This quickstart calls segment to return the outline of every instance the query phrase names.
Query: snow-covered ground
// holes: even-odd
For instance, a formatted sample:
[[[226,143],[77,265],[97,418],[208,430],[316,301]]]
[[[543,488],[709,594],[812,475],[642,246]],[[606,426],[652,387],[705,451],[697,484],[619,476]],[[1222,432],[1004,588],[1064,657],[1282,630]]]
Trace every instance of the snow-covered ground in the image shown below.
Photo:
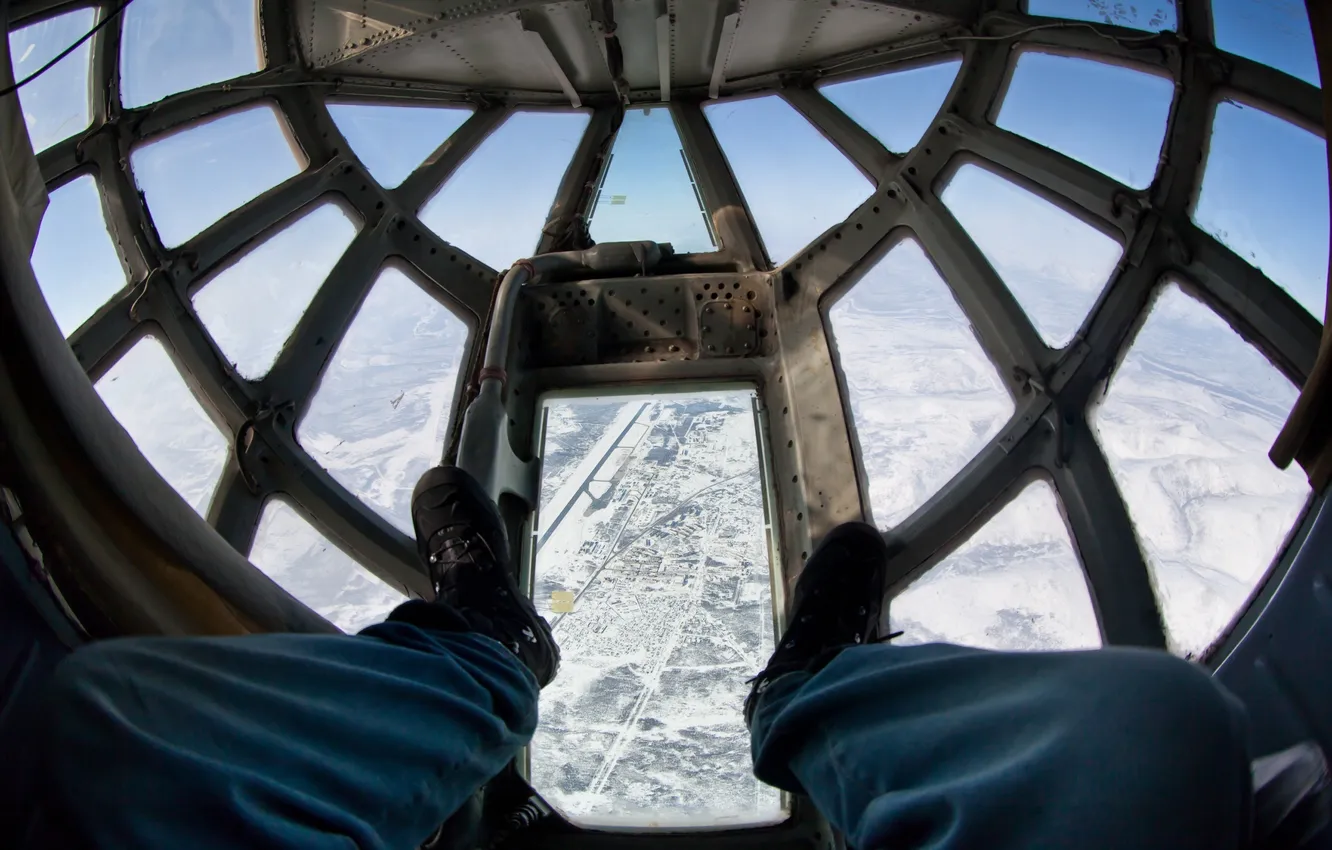
[[[914,239],[900,243],[828,311],[829,321],[849,396],[860,449],[868,476],[872,516],[879,528],[892,528],[931,497],[1004,427],[1015,406],[948,288]]]
[[[346,632],[352,633],[382,620],[406,598],[339,549],[284,500],[273,498],[265,504],[250,555],[252,562],[289,592]]]
[[[1300,469],[1276,470],[1265,455],[1298,393],[1268,361],[1203,304],[1171,284],[1165,286],[1090,419],[1143,545],[1171,646],[1178,654],[1199,654],[1221,635],[1268,569],[1308,503],[1309,488]],[[950,292],[918,244],[908,239],[897,246],[828,312],[849,395],[859,448],[867,471],[872,515],[879,528],[890,529],[918,508],[994,438],[1011,414],[1013,405]],[[892,603],[893,627],[907,630],[903,641],[938,640],[1008,649],[1075,648],[1099,643],[1088,592],[1052,486],[1041,482],[1029,487]],[[1062,276],[1019,269],[1024,297],[1070,328],[1084,319],[1062,300]]]
[[[559,401],[548,406],[547,444],[561,448],[553,476],[564,483],[543,495],[534,595],[539,610],[551,620],[564,657],[559,677],[542,694],[541,723],[531,748],[532,784],[566,814],[584,823],[631,825],[673,824],[718,825],[771,822],[782,818],[780,794],[752,778],[741,708],[748,679],[763,666],[774,639],[767,532],[765,526],[750,392],[728,392],[654,400],[630,399],[613,406]],[[573,611],[562,614],[551,605],[553,592],[575,593]]]
[[[342,485],[403,532],[411,535],[410,496],[418,478],[440,460],[454,402],[459,362],[466,348],[467,326],[396,267],[383,270],[329,361],[318,387],[295,432],[299,443]]]
[[[1310,488],[1298,465],[1283,471],[1273,467],[1266,454],[1298,395],[1295,387],[1216,315],[1172,284],[1165,288],[1091,419],[1146,554],[1172,647],[1179,653],[1200,653],[1217,638],[1260,581],[1308,503]]]
[[[892,601],[890,611],[891,628],[904,632],[897,645],[945,642],[996,649],[1021,650],[1093,648],[1102,644],[1084,577],[1058,508],[1053,486],[1038,480],[1026,487],[974,535]]]

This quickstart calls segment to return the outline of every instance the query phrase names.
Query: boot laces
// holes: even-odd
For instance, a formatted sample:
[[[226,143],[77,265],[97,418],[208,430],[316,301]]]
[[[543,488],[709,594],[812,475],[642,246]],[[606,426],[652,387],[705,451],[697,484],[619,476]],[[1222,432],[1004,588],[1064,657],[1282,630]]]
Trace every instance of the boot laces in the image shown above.
[[[803,614],[788,629],[782,644],[782,649],[793,649],[805,640],[799,633],[805,630],[797,628],[804,625],[815,635],[821,636],[828,645],[853,644],[864,643],[868,629],[865,619],[868,615],[868,608],[864,605],[860,605],[855,608],[853,613],[848,609],[835,609]],[[819,620],[823,622],[811,626]],[[842,638],[849,635],[849,639]]]
[[[497,557],[483,534],[473,528],[466,522],[456,522],[443,527],[432,536],[428,561],[432,579],[437,587],[441,582],[446,565],[467,564],[486,569],[497,562]]]

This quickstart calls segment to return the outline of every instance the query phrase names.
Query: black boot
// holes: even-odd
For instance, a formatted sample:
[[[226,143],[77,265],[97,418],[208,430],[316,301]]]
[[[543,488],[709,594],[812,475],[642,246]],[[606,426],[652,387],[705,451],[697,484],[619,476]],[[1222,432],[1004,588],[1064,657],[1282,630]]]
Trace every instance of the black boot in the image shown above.
[[[415,487],[411,506],[418,551],[428,570],[439,601],[455,609],[473,630],[493,638],[511,650],[535,676],[542,688],[554,678],[559,662],[559,652],[549,626],[519,588],[511,564],[507,533],[497,507],[477,480],[458,467],[439,466],[427,471]]]
[[[806,564],[794,591],[787,627],[765,669],[755,677],[744,707],[746,725],[750,724],[758,695],[778,676],[798,670],[819,671],[846,647],[879,641],[879,624],[889,552],[880,532],[869,524],[852,522],[838,526],[828,533]]]

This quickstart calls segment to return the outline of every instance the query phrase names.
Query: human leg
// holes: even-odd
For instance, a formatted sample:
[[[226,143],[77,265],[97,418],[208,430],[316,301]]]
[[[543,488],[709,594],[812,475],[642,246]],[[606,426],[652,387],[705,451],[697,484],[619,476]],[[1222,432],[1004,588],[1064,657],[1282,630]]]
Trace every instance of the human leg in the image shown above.
[[[808,561],[794,592],[789,626],[745,703],[757,776],[791,792],[807,793],[820,811],[858,847],[1207,847],[1236,847],[1246,838],[1251,795],[1244,711],[1199,668],[1160,652],[1123,649],[1075,653],[998,653],[952,646],[894,647],[877,643],[887,552],[878,531],[860,523],[836,528]]]
[[[476,633],[435,631],[392,620],[353,636],[266,635],[237,638],[147,638],[104,641],[76,652],[58,668],[50,695],[44,797],[54,827],[94,847],[414,847],[523,747],[536,727],[536,679],[500,643]]]
[[[791,791],[808,793],[818,809],[858,847],[1030,848],[1034,847],[1235,848],[1247,841],[1251,790],[1243,709],[1199,668],[1160,652],[1122,649],[1071,653],[998,653],[945,645],[906,647],[878,645],[847,648],[816,672],[795,671],[776,678],[758,698],[752,720],[755,771],[760,778]]]
[[[75,653],[56,673],[49,697],[44,822],[91,847],[415,847],[474,791],[501,770],[530,738],[535,726],[537,692],[554,676],[559,656],[547,625],[517,590],[502,522],[494,505],[471,477],[455,469],[436,468],[423,477],[413,498],[413,518],[421,556],[437,592],[435,602],[413,601],[398,607],[387,621],[352,636],[267,635],[238,638],[136,639],[105,641]]]

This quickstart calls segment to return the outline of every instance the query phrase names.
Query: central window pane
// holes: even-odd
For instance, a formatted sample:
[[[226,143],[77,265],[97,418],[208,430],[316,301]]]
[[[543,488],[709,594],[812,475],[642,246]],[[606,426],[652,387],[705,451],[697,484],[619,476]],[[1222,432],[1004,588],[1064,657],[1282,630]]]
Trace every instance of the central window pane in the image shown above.
[[[668,106],[627,110],[616,136],[603,180],[589,214],[589,234],[598,242],[629,241],[647,239],[671,243],[677,254],[712,251],[716,248],[709,216],[702,204],[675,125]]]
[[[624,827],[729,827],[779,822],[787,816],[780,792],[754,779],[742,708],[748,680],[762,668],[773,648],[772,553],[754,390],[742,388],[647,397],[614,396],[551,399],[543,407],[541,504],[534,534],[534,601],[552,626],[563,656],[559,676],[541,694],[541,723],[529,750],[532,786],[571,821],[584,825]]]

